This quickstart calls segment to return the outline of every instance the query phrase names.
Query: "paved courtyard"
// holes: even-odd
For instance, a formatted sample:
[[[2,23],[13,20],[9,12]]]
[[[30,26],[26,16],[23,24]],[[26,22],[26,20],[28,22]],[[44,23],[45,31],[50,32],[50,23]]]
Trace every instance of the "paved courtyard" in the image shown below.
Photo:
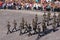
[[[34,11],[22,10],[0,10],[0,40],[60,40],[60,28],[56,28],[59,30],[55,32],[52,32],[40,38],[39,39],[37,34],[35,35],[33,35],[29,37],[28,38],[27,34],[21,35],[20,37],[19,32],[19,31],[12,33],[7,35],[6,32],[7,34],[7,29],[6,24],[7,26],[7,21],[10,21],[11,25],[11,30],[13,27],[13,20],[15,19],[17,21],[18,25],[17,26],[17,30],[19,28],[19,24],[21,21],[22,17],[24,17],[25,21],[26,21],[31,24],[32,22],[33,17],[34,18],[37,13],[38,17],[39,20],[37,21],[40,22],[42,21],[42,18],[43,12],[39,11]],[[52,26],[48,26],[48,28],[52,28]],[[52,14],[53,16],[53,13]],[[40,25],[40,27],[41,27],[41,26]]]

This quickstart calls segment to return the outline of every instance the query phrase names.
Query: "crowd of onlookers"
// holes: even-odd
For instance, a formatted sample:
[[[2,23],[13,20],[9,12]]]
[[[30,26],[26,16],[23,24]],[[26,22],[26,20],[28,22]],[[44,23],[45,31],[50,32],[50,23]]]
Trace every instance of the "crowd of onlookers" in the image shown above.
[[[25,1],[17,2],[18,1],[11,2],[13,1],[9,2],[4,2],[0,1],[0,9],[16,9],[21,10],[21,9],[34,10],[38,10],[45,11],[43,10],[50,11],[60,11],[60,1],[51,2],[47,2],[45,1],[44,3],[38,2],[23,2]]]

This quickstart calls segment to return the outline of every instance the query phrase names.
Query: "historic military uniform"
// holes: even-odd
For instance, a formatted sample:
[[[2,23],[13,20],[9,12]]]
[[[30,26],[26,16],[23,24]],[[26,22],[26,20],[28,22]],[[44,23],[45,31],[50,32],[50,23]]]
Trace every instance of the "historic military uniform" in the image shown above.
[[[33,28],[35,34],[36,32],[36,30],[34,18],[32,21],[32,24]]]
[[[49,22],[51,14],[50,11],[47,15],[47,26],[49,26]]]
[[[23,28],[24,30],[24,21],[25,23],[24,18],[22,18],[22,22],[23,26],[22,24]]]
[[[30,24],[29,23],[28,28],[29,33],[28,36],[30,36],[31,35],[31,31],[32,29]]]
[[[20,31],[20,36],[22,33],[22,28],[23,30],[22,25],[22,24],[21,22],[19,27]]]
[[[34,19],[35,23],[35,28],[37,28],[38,23],[37,25],[38,20],[37,13],[35,16],[35,21]]]
[[[41,33],[41,29],[39,25],[37,29],[38,29],[38,36],[40,36],[41,38],[40,31]]]
[[[10,22],[8,22],[7,27],[8,31],[7,34],[10,33],[11,33],[10,28],[11,27]]]
[[[27,31],[28,33],[28,25],[26,20],[25,27],[26,25],[24,33],[25,32]]]
[[[47,28],[47,27],[44,20],[43,19],[42,25],[42,29],[44,33],[45,33],[45,32]]]
[[[60,20],[60,12],[57,17],[57,27],[59,27],[60,25],[59,26]]]
[[[54,12],[53,18],[53,22],[52,26],[53,28],[53,32],[55,32],[56,28],[56,14]]]
[[[15,19],[14,22],[14,29],[13,27],[12,32],[15,28],[16,32],[17,30],[16,26],[17,28],[17,23]]]
[[[47,14],[47,18],[50,20],[51,13],[50,12]]]
[[[43,16],[43,20],[47,21],[46,20],[46,16],[47,16],[45,12],[44,12]]]

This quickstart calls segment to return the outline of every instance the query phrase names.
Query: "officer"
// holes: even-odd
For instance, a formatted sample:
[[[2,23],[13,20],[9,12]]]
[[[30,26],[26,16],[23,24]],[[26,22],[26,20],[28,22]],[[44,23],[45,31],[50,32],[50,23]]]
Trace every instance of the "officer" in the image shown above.
[[[10,31],[10,28],[11,26],[9,21],[8,20],[7,29],[8,29],[7,34],[9,33],[13,33]]]
[[[17,28],[17,23],[15,19],[14,22],[14,28],[12,29],[12,33],[15,28],[16,32],[17,30],[16,26]]]

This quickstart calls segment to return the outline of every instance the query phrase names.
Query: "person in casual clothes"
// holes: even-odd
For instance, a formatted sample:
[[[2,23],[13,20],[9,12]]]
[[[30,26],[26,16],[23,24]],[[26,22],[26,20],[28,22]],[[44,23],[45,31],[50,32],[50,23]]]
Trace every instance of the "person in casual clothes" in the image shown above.
[[[0,9],[2,9],[3,2],[1,0],[0,3]]]

